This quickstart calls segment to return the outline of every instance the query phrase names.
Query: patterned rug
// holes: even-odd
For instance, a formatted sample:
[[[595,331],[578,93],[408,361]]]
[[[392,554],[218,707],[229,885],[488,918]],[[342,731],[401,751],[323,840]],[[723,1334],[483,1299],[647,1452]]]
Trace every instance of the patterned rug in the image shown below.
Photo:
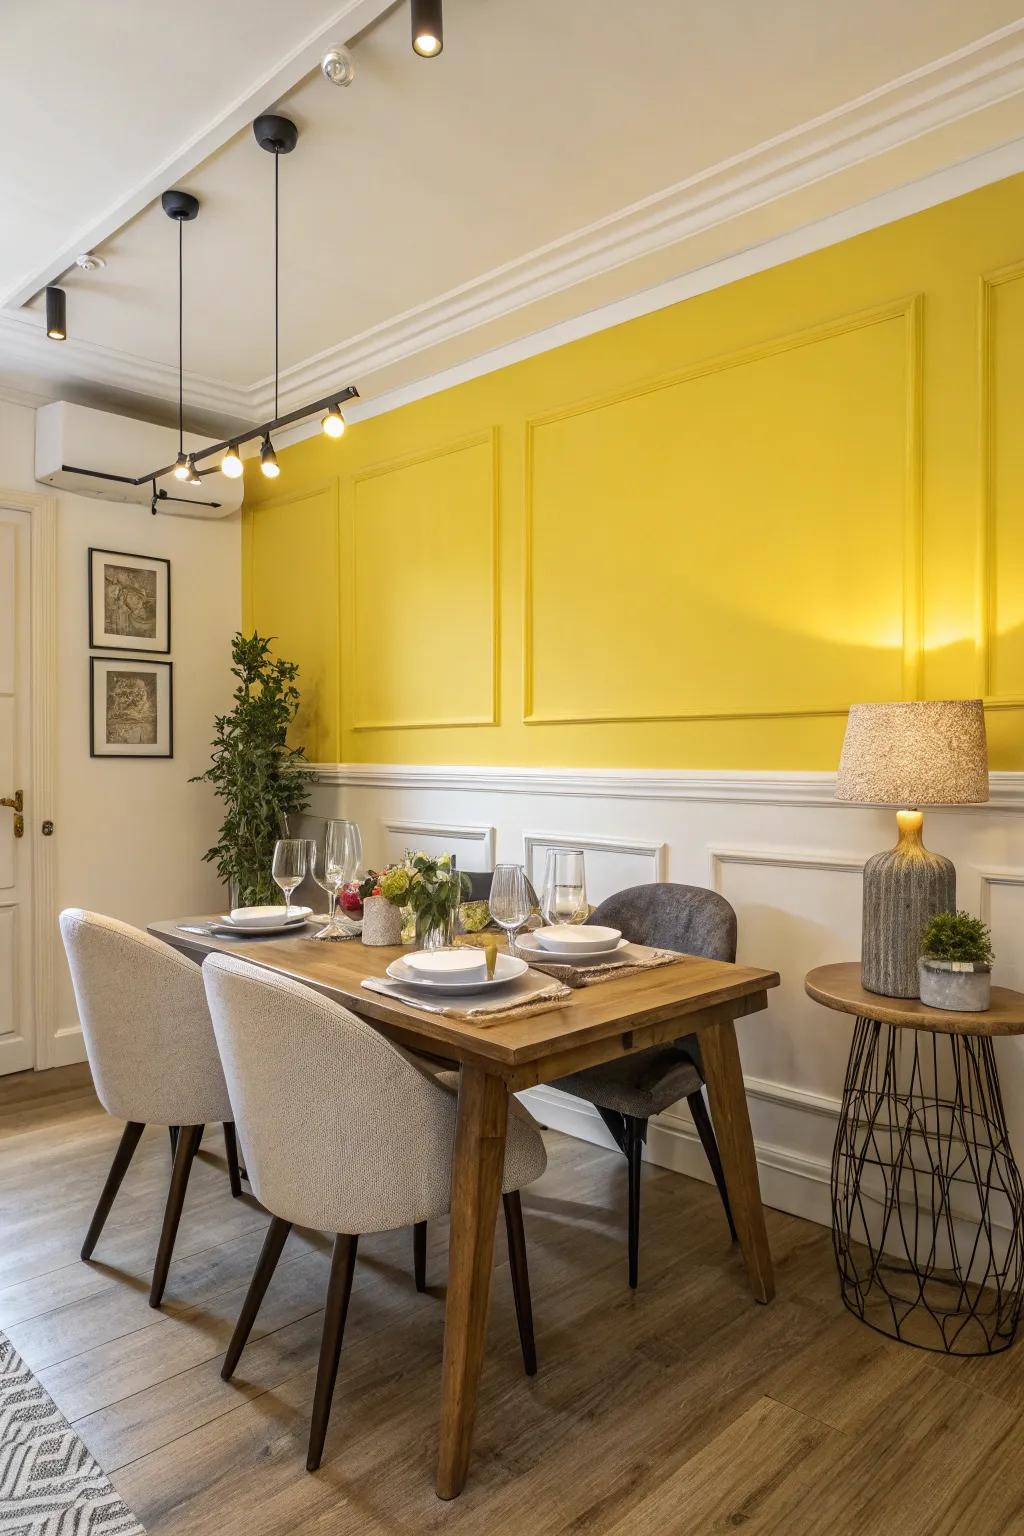
[[[143,1528],[116,1492],[107,1477],[7,1338],[0,1332],[0,1533],[4,1536],[146,1536]]]

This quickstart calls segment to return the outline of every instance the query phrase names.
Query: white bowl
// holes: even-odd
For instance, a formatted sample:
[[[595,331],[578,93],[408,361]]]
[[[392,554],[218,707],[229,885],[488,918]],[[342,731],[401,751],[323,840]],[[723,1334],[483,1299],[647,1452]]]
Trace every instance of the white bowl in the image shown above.
[[[553,953],[568,955],[581,955],[604,952],[616,946],[622,936],[620,931],[613,928],[594,925],[569,925],[565,924],[539,928],[531,935],[542,948]]]
[[[286,918],[286,908],[280,904],[272,906],[258,906],[232,909],[230,913],[230,922],[236,926],[249,928],[270,927],[277,927],[286,921],[293,922],[310,915],[311,908],[293,906]]]
[[[486,981],[487,977],[487,960],[485,951],[468,948],[417,951],[403,957],[405,963],[418,978],[429,981],[460,982]]]

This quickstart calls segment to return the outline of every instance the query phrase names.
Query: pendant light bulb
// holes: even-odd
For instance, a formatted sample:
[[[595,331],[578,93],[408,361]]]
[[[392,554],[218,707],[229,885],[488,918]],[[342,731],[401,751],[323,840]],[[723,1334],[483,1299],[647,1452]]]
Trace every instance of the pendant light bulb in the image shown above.
[[[261,468],[263,475],[271,479],[276,478],[280,472],[278,461],[268,432],[264,439],[260,454]]]
[[[203,482],[192,455],[189,455],[187,461],[187,468],[185,477],[187,484],[197,487],[201,487]]]
[[[321,422],[321,428],[325,435],[335,439],[341,438],[346,430],[346,423],[337,403],[331,405]]]
[[[66,295],[64,290],[56,286],[48,286],[45,291],[46,323],[46,332],[48,339],[63,341],[67,336],[66,313]]]
[[[234,479],[242,477],[244,470],[243,463],[238,451],[238,445],[232,442],[226,451],[220,467],[223,474],[229,478]]]
[[[421,57],[430,58],[438,56],[443,50],[442,0],[412,0],[411,6],[412,24],[412,44],[414,52]]]
[[[180,451],[177,456],[173,471],[174,477],[180,481],[187,481],[190,471],[190,462],[185,453]]]

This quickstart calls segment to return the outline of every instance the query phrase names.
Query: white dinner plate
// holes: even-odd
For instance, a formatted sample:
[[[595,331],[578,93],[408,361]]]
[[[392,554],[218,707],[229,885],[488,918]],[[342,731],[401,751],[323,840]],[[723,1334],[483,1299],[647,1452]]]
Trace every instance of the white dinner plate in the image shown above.
[[[303,929],[312,913],[310,908],[292,908],[292,917],[286,921],[283,917],[275,923],[264,921],[254,924],[250,924],[234,921],[227,917],[222,917],[220,921],[211,924],[212,931],[219,934],[226,934],[254,936],[277,934]]]
[[[274,907],[258,907],[234,909],[230,914],[222,914],[220,921],[228,926],[244,930],[277,929],[286,924],[304,921],[313,914],[310,907],[291,905],[290,910],[278,904]]]
[[[466,995],[479,993],[505,985],[525,974],[529,967],[525,961],[507,954],[497,953],[494,977],[481,980],[443,980],[427,979],[418,974],[401,957],[388,964],[386,972],[389,979],[425,992],[447,995]]]
[[[517,951],[531,962],[553,964],[568,964],[577,963],[581,965],[598,964],[609,961],[619,956],[620,952],[628,947],[628,940],[621,938],[607,948],[586,953],[572,952],[574,953],[561,952],[543,948],[536,940],[537,930],[521,933],[516,942]]]

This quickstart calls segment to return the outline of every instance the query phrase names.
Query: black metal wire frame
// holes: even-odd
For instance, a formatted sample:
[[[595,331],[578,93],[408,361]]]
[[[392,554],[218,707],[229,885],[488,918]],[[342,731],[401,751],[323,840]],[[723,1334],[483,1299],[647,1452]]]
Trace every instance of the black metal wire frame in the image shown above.
[[[875,1330],[920,1348],[955,1355],[993,1354],[1012,1344],[1021,1312],[1024,1277],[1024,1188],[1010,1145],[991,1038],[900,1029],[862,1017],[856,1020],[832,1165],[833,1241],[844,1305]]]

